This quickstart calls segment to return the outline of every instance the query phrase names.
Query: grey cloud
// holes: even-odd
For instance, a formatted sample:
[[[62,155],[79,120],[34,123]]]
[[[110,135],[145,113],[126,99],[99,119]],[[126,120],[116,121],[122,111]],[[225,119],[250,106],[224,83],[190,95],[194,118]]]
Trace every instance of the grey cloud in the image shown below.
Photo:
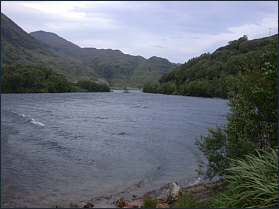
[[[87,40],[92,40],[91,43],[97,43],[93,40],[100,40],[100,43],[113,43],[113,47],[117,47],[121,50],[122,48],[134,53],[145,57],[152,56],[164,56],[171,61],[181,63],[188,60],[192,56],[198,56],[207,51],[212,52],[214,47],[220,47],[219,44],[226,43],[232,39],[235,32],[228,29],[234,27],[238,27],[251,24],[255,25],[259,25],[265,16],[271,14],[276,14],[278,18],[278,2],[264,1],[195,1],[136,1],[104,2],[90,1],[84,3],[85,7],[76,6],[71,11],[85,14],[84,18],[68,18],[53,14],[48,14],[38,10],[22,6],[20,1],[14,2],[5,2],[1,1],[1,11],[28,32],[40,30],[44,30],[55,33],[60,36],[76,44],[81,43],[87,43]],[[193,47],[193,42],[198,50],[192,49],[197,53],[188,53],[182,51],[186,48]],[[207,46],[203,46],[205,37],[211,37],[211,39],[206,41]],[[227,35],[229,40],[225,40],[220,40],[220,34],[223,34],[222,39]],[[250,34],[248,30],[249,35],[260,38],[260,34]],[[271,30],[278,33],[278,27]],[[102,26],[102,21],[107,24]],[[83,47],[95,47],[93,46],[80,46]],[[50,27],[55,25],[60,27]]]

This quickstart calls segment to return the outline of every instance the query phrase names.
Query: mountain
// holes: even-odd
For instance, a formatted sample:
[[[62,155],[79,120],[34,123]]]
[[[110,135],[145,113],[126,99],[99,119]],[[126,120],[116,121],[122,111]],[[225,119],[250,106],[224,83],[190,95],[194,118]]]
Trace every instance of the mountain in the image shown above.
[[[278,44],[276,48],[273,42],[278,43],[278,34],[269,37],[265,37],[260,39],[248,40],[247,36],[240,37],[238,40],[231,41],[225,46],[218,48],[213,54],[205,53],[197,57],[193,58],[171,71],[165,74],[156,82],[146,82],[143,89],[144,92],[170,94],[178,94],[190,96],[217,97],[226,98],[228,95],[229,89],[238,90],[238,81],[236,75],[240,72],[245,75],[246,67],[265,68],[266,64],[271,61],[262,54],[273,52],[278,54]]]
[[[114,87],[129,87],[142,88],[145,82],[158,80],[162,75],[178,66],[178,64],[171,63],[166,59],[157,57],[153,57],[146,59],[140,56],[134,56],[125,54],[118,50],[89,48],[82,48],[53,33],[42,31],[27,33],[1,12],[1,65],[24,64],[34,64],[40,66],[52,68],[56,72],[63,75],[71,82],[76,82],[79,80],[89,80],[101,83],[103,82],[108,83]]]
[[[48,45],[36,39],[27,33],[17,25],[5,15],[1,12],[1,66],[16,64],[16,63],[23,64],[32,64],[40,66],[52,68],[56,72],[65,76],[69,81],[74,82],[83,79],[89,79],[93,81],[102,82],[108,82],[91,68],[78,61],[68,59],[52,51],[52,48]]]
[[[64,39],[53,33],[41,31],[31,32],[30,35],[50,46],[52,51],[67,59],[78,60],[92,69],[109,82],[111,86],[118,87],[130,86],[131,87],[142,88],[144,83],[148,81],[154,81],[158,80],[160,76],[178,66],[178,64],[171,63],[166,59],[157,57],[153,57],[146,59],[140,56],[134,56],[125,54],[119,50],[88,48],[81,48],[74,44]]]
[[[49,50],[58,55],[66,59],[68,59],[80,62],[80,60],[75,58],[77,54],[81,53],[81,51],[82,51],[80,47],[68,41],[54,33],[42,31],[38,31],[36,32],[32,32],[28,34],[32,36],[32,37],[44,44],[48,49]]]
[[[52,46],[55,48],[56,45],[66,49],[73,50],[79,50],[80,48],[80,47],[66,40],[61,37],[60,37],[54,33],[41,31],[36,31],[38,32],[32,32],[29,34],[35,38],[35,39],[48,43],[48,45]],[[57,49],[58,51],[58,48]]]

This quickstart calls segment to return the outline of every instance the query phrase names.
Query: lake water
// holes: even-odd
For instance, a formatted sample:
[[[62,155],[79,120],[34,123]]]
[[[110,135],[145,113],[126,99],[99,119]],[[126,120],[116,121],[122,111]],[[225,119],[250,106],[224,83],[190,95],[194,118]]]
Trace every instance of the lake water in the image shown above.
[[[68,207],[70,203],[81,204],[103,195],[115,195],[107,201],[112,201],[121,196],[130,197],[134,195],[140,196],[145,192],[159,188],[169,182],[176,181],[181,187],[201,181],[197,176],[197,159],[204,157],[195,145],[195,138],[208,134],[207,128],[226,123],[225,115],[230,109],[226,106],[227,100],[212,98],[203,98],[154,94],[146,94],[136,90],[129,93],[118,90],[108,93],[74,93],[52,94],[1,94],[1,207],[52,207],[57,204]]]

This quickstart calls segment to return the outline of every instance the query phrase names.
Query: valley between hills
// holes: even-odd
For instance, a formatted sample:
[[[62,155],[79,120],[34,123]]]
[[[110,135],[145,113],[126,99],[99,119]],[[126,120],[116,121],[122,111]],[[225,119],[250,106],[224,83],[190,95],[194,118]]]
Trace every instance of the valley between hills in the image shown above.
[[[26,32],[5,15],[1,12],[1,60],[2,82],[7,84],[4,92],[54,92],[87,91],[111,91],[107,88],[118,89],[143,89],[144,92],[149,93],[176,94],[188,96],[211,97],[227,98],[229,89],[234,89],[236,92],[238,88],[237,74],[241,73],[245,74],[245,66],[252,65],[263,65],[267,60],[262,58],[263,54],[269,51],[275,51],[272,42],[278,40],[278,34],[268,37],[258,39],[250,40],[245,35],[237,40],[230,41],[228,45],[218,48],[214,53],[204,53],[197,57],[192,58],[183,64],[169,62],[167,59],[154,56],[147,59],[141,56],[134,56],[124,53],[119,50],[88,48],[82,48],[68,41],[54,33],[42,31],[36,31],[29,34]],[[55,78],[50,81],[45,79],[45,84],[32,88],[30,81],[20,90],[11,89],[9,83],[14,82],[17,86],[19,78],[22,83],[27,83],[27,78],[20,79],[23,70],[34,68],[33,77],[36,77],[39,67],[49,68],[40,71],[49,72],[50,68]],[[16,77],[9,67],[17,64],[21,65],[23,69],[19,70]],[[55,87],[55,82],[60,82],[66,88]],[[43,80],[47,75],[33,79],[37,80]],[[3,76],[3,72],[8,72],[10,73]],[[23,67],[26,65],[31,65],[34,67]],[[70,88],[75,84],[79,87]]]
[[[1,66],[6,66],[15,64],[34,65],[50,68],[54,71],[64,76],[68,81],[76,83],[80,80],[89,80],[93,82],[110,84],[109,86],[123,89],[125,86],[138,89],[143,88],[144,83],[151,81],[155,82],[164,74],[176,68],[179,64],[169,62],[167,59],[154,56],[148,59],[146,59],[141,56],[134,56],[122,53],[120,50],[90,48],[82,48],[66,40],[51,32],[39,31],[33,32],[29,34],[26,32],[5,15],[1,12]]]

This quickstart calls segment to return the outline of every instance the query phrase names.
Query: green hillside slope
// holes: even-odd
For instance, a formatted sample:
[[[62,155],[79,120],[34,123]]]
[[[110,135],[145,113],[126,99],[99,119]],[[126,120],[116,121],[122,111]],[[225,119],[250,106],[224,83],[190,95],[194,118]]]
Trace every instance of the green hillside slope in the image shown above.
[[[240,72],[245,73],[245,67],[251,65],[259,67],[264,65],[268,60],[261,56],[268,51],[273,51],[274,49],[270,40],[278,41],[278,34],[271,37],[269,37],[249,41],[245,35],[237,40],[230,41],[228,45],[217,49],[213,54],[205,53],[197,57],[193,58],[184,64],[165,74],[156,82],[149,82],[145,83],[143,91],[151,93],[178,94],[191,96],[214,97],[226,98],[228,94],[229,88],[237,90],[238,86],[238,82],[235,75]]]
[[[81,62],[91,68],[108,81],[111,86],[118,87],[123,87],[127,86],[131,87],[142,88],[144,83],[148,81],[157,81],[162,75],[178,66],[178,65],[170,62],[164,58],[154,57],[147,59],[140,56],[134,56],[122,53],[120,50],[105,49],[87,48],[81,48],[74,44],[52,33],[41,31],[29,33],[35,38],[47,44],[53,52],[65,58]]]
[[[53,52],[50,46],[39,41],[34,38],[27,33],[18,26],[15,23],[2,13],[1,14],[1,66],[4,66],[16,64],[25,64],[41,66],[51,68],[56,72],[65,76],[68,80],[72,82],[76,82],[82,79],[89,79],[93,81],[103,82],[107,82],[91,68],[81,63],[74,60],[70,60],[58,54]]]

